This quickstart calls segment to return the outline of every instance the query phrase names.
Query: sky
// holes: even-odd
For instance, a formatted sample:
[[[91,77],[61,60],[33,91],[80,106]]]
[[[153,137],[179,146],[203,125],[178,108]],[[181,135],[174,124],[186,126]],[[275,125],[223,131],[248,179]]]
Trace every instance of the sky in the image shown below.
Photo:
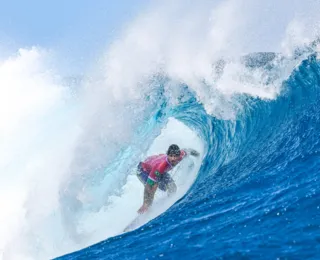
[[[119,32],[122,26],[125,26],[127,22],[131,20],[147,6],[150,0],[96,0],[92,1],[86,0],[50,0],[46,1],[40,0],[28,0],[30,1],[16,0],[6,1],[2,0],[0,11],[0,50],[11,53],[15,51],[19,48],[26,48],[34,46],[38,46],[48,49],[53,49],[66,59],[66,64],[82,69],[86,66],[86,62],[91,59],[115,38]]]
[[[20,48],[28,48],[35,46],[54,51],[56,59],[61,63],[62,71],[72,74],[76,74],[86,70],[89,62],[94,62],[107,48],[108,44],[116,39],[126,26],[153,3],[157,1],[147,0],[49,0],[45,1],[41,0],[12,0],[8,1],[0,0],[0,59],[15,52]],[[278,47],[289,21],[299,16],[306,18],[313,17],[312,13],[318,13],[319,5],[319,0],[286,0],[284,1],[251,1],[251,7],[250,16],[253,36],[248,38],[251,51],[279,51]],[[193,6],[196,2],[189,0],[179,0],[187,5]],[[202,2],[214,2],[217,0],[204,0]],[[200,5],[198,0],[195,5]]]

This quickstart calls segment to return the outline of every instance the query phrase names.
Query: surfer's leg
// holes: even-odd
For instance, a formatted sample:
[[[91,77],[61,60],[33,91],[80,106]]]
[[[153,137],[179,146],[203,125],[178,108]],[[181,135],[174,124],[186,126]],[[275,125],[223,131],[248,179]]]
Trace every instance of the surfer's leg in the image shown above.
[[[174,182],[173,180],[172,182],[170,182],[167,186],[168,190],[168,194],[169,196],[175,193],[177,189],[177,187],[175,183]]]
[[[137,168],[137,176],[141,183],[145,185],[147,181],[148,177],[148,173],[144,172],[141,166],[141,164],[139,164]]]
[[[170,195],[176,192],[177,188],[175,183],[174,181],[168,173],[165,173],[159,182],[159,186],[158,186],[160,190],[164,191],[168,191],[169,196]]]

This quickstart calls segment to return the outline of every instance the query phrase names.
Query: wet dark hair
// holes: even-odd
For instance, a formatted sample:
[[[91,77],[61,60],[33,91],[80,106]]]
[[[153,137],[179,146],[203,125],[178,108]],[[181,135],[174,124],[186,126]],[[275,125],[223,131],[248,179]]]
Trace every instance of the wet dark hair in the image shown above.
[[[172,156],[180,156],[181,151],[180,150],[179,146],[175,144],[171,144],[173,145],[170,145],[167,151],[167,155]]]

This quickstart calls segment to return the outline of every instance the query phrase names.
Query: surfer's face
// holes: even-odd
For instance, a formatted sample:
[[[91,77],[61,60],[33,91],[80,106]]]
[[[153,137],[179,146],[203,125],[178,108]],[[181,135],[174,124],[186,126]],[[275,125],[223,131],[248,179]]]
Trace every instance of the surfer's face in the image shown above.
[[[169,163],[173,166],[175,166],[179,161],[180,156],[176,155],[168,155],[168,159]]]

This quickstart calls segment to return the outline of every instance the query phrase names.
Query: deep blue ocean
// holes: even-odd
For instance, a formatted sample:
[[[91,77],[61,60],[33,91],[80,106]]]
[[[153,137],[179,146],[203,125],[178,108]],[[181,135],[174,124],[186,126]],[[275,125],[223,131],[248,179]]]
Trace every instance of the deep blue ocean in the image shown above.
[[[244,95],[238,96],[238,102],[245,105],[234,120],[223,120],[207,114],[202,104],[198,102],[187,85],[181,86],[183,90],[180,102],[174,106],[167,104],[160,91],[157,109],[153,114],[155,121],[153,128],[164,123],[169,117],[174,117],[195,131],[204,143],[205,153],[197,178],[186,194],[171,207],[156,218],[136,230],[110,238],[76,252],[57,258],[61,260],[66,259],[320,259],[320,181],[319,177],[320,165],[320,62],[316,53],[312,49],[296,51],[296,65],[281,84],[281,92],[275,99],[267,100]],[[247,67],[253,70],[257,68],[267,71],[278,70],[270,64],[276,55],[267,53],[245,58]]]

